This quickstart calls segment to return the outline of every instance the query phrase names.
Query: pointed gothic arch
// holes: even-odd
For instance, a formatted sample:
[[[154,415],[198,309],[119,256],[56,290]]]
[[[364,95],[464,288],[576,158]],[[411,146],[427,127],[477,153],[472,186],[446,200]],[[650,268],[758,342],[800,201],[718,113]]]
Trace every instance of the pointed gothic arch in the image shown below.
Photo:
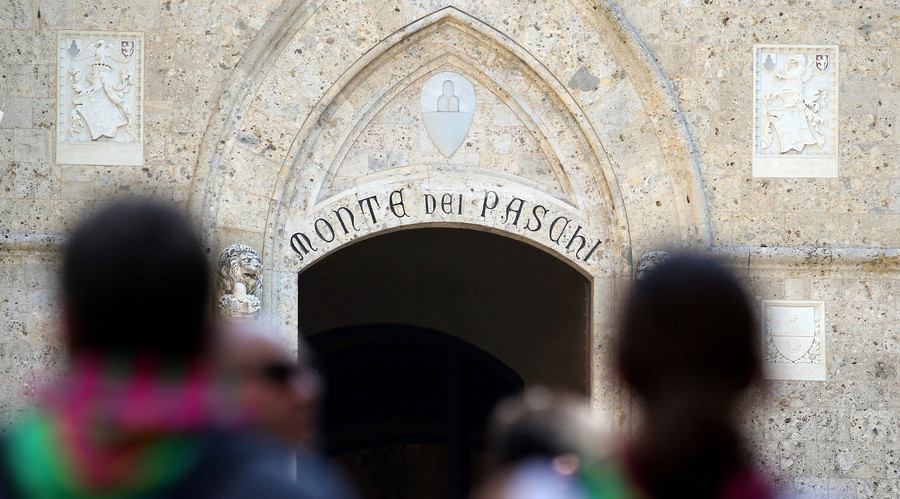
[[[585,30],[593,30],[602,48],[588,51],[573,43],[567,59],[594,61],[594,71],[604,64],[594,60],[605,56],[615,68],[614,77],[602,91],[580,93],[557,61],[547,58],[549,51],[526,36],[499,12],[486,12],[478,2],[458,2],[416,15],[358,48],[332,30],[347,13],[348,5],[339,2],[285,3],[273,14],[236,68],[203,140],[191,201],[193,211],[204,227],[211,250],[238,240],[259,247],[268,266],[265,309],[283,318],[286,326],[297,326],[296,272],[315,258],[292,248],[292,235],[323,233],[315,248],[321,254],[369,235],[406,228],[437,225],[482,228],[530,243],[571,262],[593,278],[593,353],[601,373],[608,369],[605,354],[620,290],[631,278],[631,263],[645,251],[663,246],[709,246],[709,230],[703,189],[689,137],[671,90],[649,53],[610,2],[573,0],[562,4]],[[506,106],[533,138],[562,186],[563,195],[550,194],[526,175],[502,175],[495,172],[466,171],[472,178],[453,177],[454,164],[446,168],[416,162],[386,173],[360,172],[349,187],[327,192],[328,175],[339,173],[346,153],[366,131],[373,118],[425,75],[449,68],[464,74]],[[454,196],[470,193],[474,198],[457,198],[475,213],[467,218],[442,217],[435,213],[388,223],[376,219],[373,206],[379,204],[383,216],[397,191],[420,200],[429,190]],[[567,224],[561,232],[538,235],[519,225],[508,224],[517,198],[532,208],[539,205]],[[356,222],[363,223],[366,198],[371,219],[360,233],[338,239],[340,220],[323,218],[359,205]],[[592,395],[612,412],[621,410],[613,381],[595,379]],[[336,47],[331,55],[310,55],[310,39],[318,49],[326,39]],[[360,32],[375,33],[381,28],[374,19],[356,18]],[[477,215],[492,193],[501,199],[493,213]],[[286,116],[282,106],[300,108],[296,115]],[[596,252],[587,250],[595,240],[605,244]]]

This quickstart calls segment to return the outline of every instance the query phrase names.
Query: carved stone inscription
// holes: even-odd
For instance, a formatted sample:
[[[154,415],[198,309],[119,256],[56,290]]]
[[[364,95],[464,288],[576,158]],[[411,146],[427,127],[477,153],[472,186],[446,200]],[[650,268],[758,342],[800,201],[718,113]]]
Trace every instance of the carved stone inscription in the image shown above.
[[[764,353],[767,377],[777,379],[824,380],[826,372],[825,368],[824,333],[824,304],[820,301],[786,301],[764,300],[762,303],[763,313]]]
[[[328,251],[324,248],[341,239],[349,239],[362,232],[367,225],[402,224],[404,218],[422,219],[436,214],[449,221],[457,218],[463,222],[470,214],[477,220],[493,219],[512,231],[532,233],[549,246],[555,247],[564,255],[576,262],[587,262],[597,254],[603,243],[601,239],[591,236],[585,223],[580,222],[573,216],[553,207],[513,195],[487,190],[481,193],[427,192],[413,200],[403,188],[384,193],[366,196],[360,195],[357,202],[348,206],[344,205],[324,211],[305,230],[291,234],[288,244],[302,261],[315,257],[314,253]]]
[[[66,164],[125,165],[141,165],[143,161],[143,124],[142,117],[144,36],[140,33],[87,32],[81,31],[58,31],[57,114],[57,162]]]
[[[759,177],[836,177],[838,162],[837,114],[838,106],[837,96],[838,51],[836,46],[799,46],[757,45],[754,49],[754,140],[753,175]]]

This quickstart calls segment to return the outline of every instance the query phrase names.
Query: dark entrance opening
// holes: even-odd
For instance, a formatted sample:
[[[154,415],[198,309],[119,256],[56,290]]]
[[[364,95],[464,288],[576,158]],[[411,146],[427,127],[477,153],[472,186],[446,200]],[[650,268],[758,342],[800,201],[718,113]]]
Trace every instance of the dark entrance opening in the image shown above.
[[[441,228],[409,229],[376,236],[333,252],[299,274],[299,326],[323,364],[327,390],[323,420],[326,451],[342,464],[367,498],[452,498],[464,497],[481,476],[486,455],[485,424],[492,407],[505,396],[531,384],[545,384],[587,393],[589,367],[590,282],[565,262],[530,245],[495,234],[473,230]]]
[[[314,335],[309,338],[312,348],[318,353],[328,385],[323,414],[326,452],[340,461],[342,466],[352,474],[361,493],[366,497],[454,498],[463,496],[473,482],[478,482],[485,468],[486,446],[485,427],[496,402],[521,390],[524,382],[516,373],[492,356],[454,337],[432,330],[411,326],[389,325],[367,325],[340,329]]]

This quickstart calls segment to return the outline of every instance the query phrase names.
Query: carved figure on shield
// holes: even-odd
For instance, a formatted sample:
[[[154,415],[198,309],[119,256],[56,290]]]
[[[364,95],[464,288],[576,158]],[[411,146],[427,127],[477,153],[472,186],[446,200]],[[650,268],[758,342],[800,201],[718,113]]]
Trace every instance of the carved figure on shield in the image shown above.
[[[476,104],[474,90],[470,82],[461,75],[453,72],[441,72],[428,79],[423,87],[421,99],[421,106],[426,131],[439,152],[448,158],[462,145],[468,133],[472,123]]]
[[[438,112],[459,112],[459,98],[455,95],[455,91],[453,81],[449,80],[443,81],[442,90],[442,95],[438,98],[437,109]]]
[[[131,69],[120,66],[129,62],[114,45],[101,39],[87,46],[77,57],[72,58],[73,63],[93,56],[88,75],[82,81],[82,71],[73,65],[68,72],[68,83],[75,93],[72,101],[75,106],[68,116],[69,136],[75,136],[82,132],[86,125],[92,141],[104,137],[114,138],[119,128],[124,126],[127,133],[132,136],[132,111],[125,99],[132,88]],[[113,70],[117,70],[117,77],[113,77]]]
[[[761,102],[761,116],[762,148],[766,149],[773,145],[774,135],[778,135],[781,154],[793,150],[801,152],[805,146],[816,144],[820,147],[824,145],[826,138],[826,121],[820,114],[826,103],[827,91],[823,89],[813,89],[809,98],[805,94],[807,82],[812,78],[814,66],[809,57],[803,54],[795,54],[784,66],[780,72],[775,73],[774,77],[785,82],[781,90],[763,94]]]

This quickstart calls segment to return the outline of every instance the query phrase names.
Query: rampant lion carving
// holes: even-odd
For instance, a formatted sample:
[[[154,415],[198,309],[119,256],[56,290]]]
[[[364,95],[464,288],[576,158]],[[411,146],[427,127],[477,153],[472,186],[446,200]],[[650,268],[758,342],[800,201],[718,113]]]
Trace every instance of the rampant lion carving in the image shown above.
[[[262,265],[260,256],[253,248],[242,244],[233,244],[224,250],[219,259],[217,277],[217,291],[219,311],[224,318],[231,319],[257,318],[261,307],[260,297],[262,290]]]

